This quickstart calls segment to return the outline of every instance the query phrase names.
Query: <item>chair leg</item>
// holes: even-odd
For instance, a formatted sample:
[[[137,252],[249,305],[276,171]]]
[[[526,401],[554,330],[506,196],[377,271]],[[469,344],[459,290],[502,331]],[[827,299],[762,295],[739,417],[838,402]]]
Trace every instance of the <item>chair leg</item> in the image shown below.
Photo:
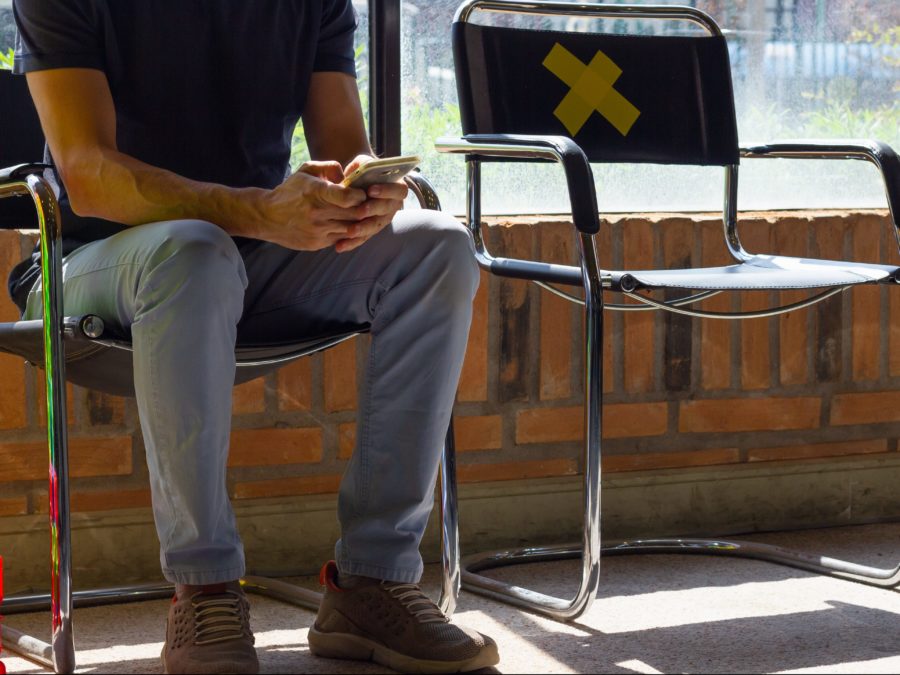
[[[456,476],[455,445],[453,423],[451,419],[446,438],[440,473],[440,505],[441,531],[442,573],[442,586],[439,606],[446,615],[451,616],[456,609],[460,586],[459,542],[458,531],[458,505]]]
[[[59,673],[71,673],[76,669],[72,626],[72,589],[66,391],[65,361],[63,347],[63,329],[62,258],[61,227],[56,199],[46,182],[33,174],[26,179],[35,202],[41,233],[41,267],[48,440],[50,455],[49,478],[49,512],[51,535],[51,583],[52,653],[54,669]]]
[[[900,586],[900,566],[888,569],[871,567],[825,556],[813,555],[787,548],[747,541],[735,541],[719,539],[667,538],[629,541],[603,546],[602,555],[622,555],[648,553],[663,554],[696,554],[754,559],[796,568],[881,588],[895,588]]]
[[[545,547],[532,547],[467,556],[463,561],[462,588],[563,621],[572,620],[587,612],[594,600],[599,583],[600,549],[601,414],[602,408],[602,292],[599,284],[589,284],[590,291],[585,294],[585,320],[584,353],[585,364],[584,445],[583,531],[581,544]],[[503,566],[569,558],[582,558],[581,583],[573,599],[566,600],[495,580],[477,573],[481,571]]]

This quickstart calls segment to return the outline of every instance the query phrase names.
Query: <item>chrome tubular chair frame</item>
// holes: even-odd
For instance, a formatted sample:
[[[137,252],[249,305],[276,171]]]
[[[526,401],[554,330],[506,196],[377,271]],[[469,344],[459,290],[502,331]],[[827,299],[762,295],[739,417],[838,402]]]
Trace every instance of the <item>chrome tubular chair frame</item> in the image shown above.
[[[149,584],[73,592],[70,523],[65,361],[63,347],[64,337],[77,338],[115,349],[131,350],[130,343],[102,338],[103,322],[97,317],[64,318],[62,297],[62,259],[61,226],[57,201],[51,186],[41,174],[46,165],[31,164],[0,171],[0,198],[28,196],[34,201],[40,228],[41,268],[44,320],[25,323],[29,332],[40,328],[44,347],[47,402],[48,440],[50,452],[49,489],[51,544],[51,594],[11,596],[5,599],[0,608],[5,615],[50,609],[52,634],[50,645],[5,625],[0,626],[3,647],[57,673],[73,673],[76,667],[72,614],[73,608],[171,597],[174,589],[171,584]],[[460,586],[453,426],[450,422],[442,458],[440,488],[442,583],[439,605],[449,616],[455,609]],[[256,576],[246,576],[240,581],[245,590],[314,611],[318,610],[321,594],[280,581]],[[289,351],[270,357],[238,358],[238,369],[271,368],[330,347],[354,335],[342,335],[316,344],[314,348]],[[407,183],[422,207],[440,210],[440,204],[435,189],[423,175],[416,173],[408,176]]]
[[[72,672],[75,667],[75,660],[72,629],[72,610],[70,516],[68,486],[67,419],[65,387],[65,361],[63,349],[62,255],[61,226],[57,201],[51,186],[39,174],[22,172],[20,179],[0,186],[0,197],[29,196],[34,202],[40,230],[41,257],[42,299],[45,320],[43,326],[44,360],[47,403],[47,428],[50,459],[49,474],[49,512],[51,536],[51,561],[52,665],[57,672]]]
[[[628,541],[601,547],[600,522],[603,290],[614,290],[610,275],[599,268],[594,234],[600,229],[596,208],[585,210],[584,199],[596,206],[592,175],[586,155],[569,138],[557,136],[519,136],[500,134],[470,134],[460,139],[439,139],[436,146],[440,152],[466,155],[467,171],[467,224],[475,239],[476,259],[481,267],[499,276],[530,280],[544,288],[584,307],[585,319],[584,350],[584,512],[581,544],[524,548],[466,556],[462,562],[462,588],[560,620],[574,620],[589,610],[598,589],[600,556],[645,553],[685,553],[734,556],[757,559],[890,589],[900,584],[900,567],[880,569],[762,544],[711,539],[663,539]],[[488,252],[481,228],[481,160],[487,158],[540,159],[560,163],[566,174],[581,267],[495,257]],[[686,20],[703,26],[711,35],[718,36],[722,33],[709,15],[690,7],[601,5],[563,2],[529,2],[510,0],[468,0],[457,10],[456,21],[467,23],[476,11],[546,15],[569,14],[591,17],[617,17]],[[741,158],[776,158],[855,159],[873,162],[882,170],[898,246],[900,238],[897,219],[900,206],[900,167],[893,165],[889,176],[886,158],[897,165],[897,157],[889,147],[875,142],[841,141],[793,141],[740,148]],[[580,585],[572,600],[561,599],[489,578],[479,572],[503,566],[575,558],[583,560]],[[803,301],[762,311],[727,314],[682,308],[714,295],[719,291],[704,291],[673,301],[659,302],[625,288],[624,282],[617,289],[643,305],[605,305],[608,309],[624,311],[666,310],[700,317],[738,319],[765,317],[808,306],[845,290],[847,286],[826,287]],[[753,257],[741,245],[737,229],[737,165],[725,166],[724,235],[727,249],[739,263]],[[553,284],[583,288],[583,298],[556,288]]]

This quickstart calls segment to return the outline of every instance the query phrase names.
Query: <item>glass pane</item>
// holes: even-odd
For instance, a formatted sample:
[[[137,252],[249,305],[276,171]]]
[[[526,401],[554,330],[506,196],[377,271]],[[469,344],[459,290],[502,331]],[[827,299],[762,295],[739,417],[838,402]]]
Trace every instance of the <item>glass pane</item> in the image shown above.
[[[689,4],[710,13],[724,30],[729,43],[741,142],[752,143],[791,138],[878,138],[900,150],[900,2],[870,0],[655,0],[655,4]],[[458,136],[460,127],[449,37],[451,21],[459,0],[403,0],[403,150],[423,154],[423,169],[439,188],[445,209],[458,213],[464,210],[464,167],[462,157],[436,155],[432,142],[441,135]],[[854,207],[884,207],[886,202],[878,171],[868,163],[844,161],[746,160],[742,163],[739,206],[743,209]],[[718,210],[722,201],[721,169],[650,166],[594,166],[601,211],[684,210]],[[487,213],[548,213],[568,210],[564,181],[557,166],[492,165],[485,172],[484,208]],[[603,21],[576,19],[553,24],[562,29],[641,33],[667,33],[693,31],[689,24],[652,21]]]
[[[5,58],[9,50],[13,49],[15,36],[15,28],[11,5],[13,0],[0,0],[0,56]],[[0,67],[9,67],[5,61],[0,61]]]

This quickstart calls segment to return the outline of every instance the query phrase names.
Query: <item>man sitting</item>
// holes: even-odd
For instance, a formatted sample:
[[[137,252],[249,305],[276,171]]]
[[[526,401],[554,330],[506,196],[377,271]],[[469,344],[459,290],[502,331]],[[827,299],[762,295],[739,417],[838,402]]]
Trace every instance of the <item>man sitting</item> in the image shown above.
[[[334,562],[324,567],[325,598],[309,637],[311,652],[322,656],[373,660],[406,671],[452,672],[497,664],[497,644],[480,634],[454,626],[417,587],[423,569],[419,546],[433,500],[432,493],[465,348],[478,276],[469,233],[452,218],[428,211],[400,212],[407,187],[398,183],[376,185],[364,191],[341,186],[342,177],[373,155],[364,130],[353,59],[354,12],[350,0],[14,0],[19,32],[14,70],[26,74],[60,181],[64,242],[64,301],[67,314],[94,313],[133,340],[136,399],[146,448],[163,574],[176,585],[162,657],[167,672],[257,672],[247,603],[238,582],[246,567],[225,483],[236,343],[295,341],[366,329],[372,337],[359,408],[357,446],[340,489],[339,510],[342,532]],[[10,286],[27,319],[41,315],[37,260],[20,267]],[[292,131],[301,115],[312,159],[291,174],[288,165]]]

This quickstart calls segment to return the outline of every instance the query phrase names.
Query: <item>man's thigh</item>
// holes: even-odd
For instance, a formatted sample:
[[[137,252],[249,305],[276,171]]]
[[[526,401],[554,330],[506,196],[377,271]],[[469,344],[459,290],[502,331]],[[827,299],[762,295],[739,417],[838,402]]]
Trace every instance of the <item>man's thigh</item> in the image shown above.
[[[66,315],[95,314],[104,319],[108,327],[118,332],[128,333],[134,319],[138,292],[144,274],[159,258],[169,255],[180,247],[196,247],[198,243],[207,248],[229,250],[237,258],[237,250],[227,235],[214,225],[203,221],[182,220],[153,223],[132,227],[107,238],[89,243],[77,249],[66,257],[63,262],[64,310]],[[39,281],[29,293],[25,317],[36,318],[41,314],[40,286]],[[190,274],[188,258],[180,271],[185,275]]]
[[[458,233],[461,226],[448,216],[425,210],[399,211],[393,223],[357,249],[344,253],[336,253],[333,248],[312,252],[291,250],[262,241],[246,241],[239,245],[248,277],[243,317],[238,327],[238,344],[249,344],[312,339],[368,329],[381,297],[413,267],[438,238]]]

